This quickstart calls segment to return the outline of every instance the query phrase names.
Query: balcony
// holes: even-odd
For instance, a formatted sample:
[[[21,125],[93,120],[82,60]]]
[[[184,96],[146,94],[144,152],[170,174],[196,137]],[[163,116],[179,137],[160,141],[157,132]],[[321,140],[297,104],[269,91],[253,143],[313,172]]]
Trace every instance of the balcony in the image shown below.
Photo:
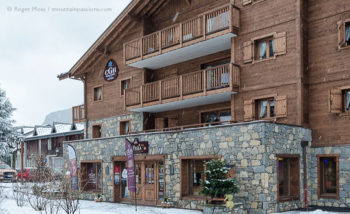
[[[231,38],[237,36],[237,31],[239,27],[240,19],[240,13],[239,9],[230,4],[205,13],[191,19],[134,40],[124,44],[123,54],[126,64],[133,67],[142,68],[156,69],[186,61],[211,54],[221,51],[227,50],[231,48]]]
[[[78,105],[80,106],[76,106],[72,107],[72,122],[75,123],[81,122],[85,120],[86,119],[85,114],[84,105]]]
[[[159,112],[191,107],[229,101],[231,98],[231,94],[237,93],[240,85],[240,71],[239,67],[233,64],[226,64],[208,69],[190,73],[171,78],[145,84],[139,87],[127,89],[125,91],[124,101],[126,110],[138,112]]]

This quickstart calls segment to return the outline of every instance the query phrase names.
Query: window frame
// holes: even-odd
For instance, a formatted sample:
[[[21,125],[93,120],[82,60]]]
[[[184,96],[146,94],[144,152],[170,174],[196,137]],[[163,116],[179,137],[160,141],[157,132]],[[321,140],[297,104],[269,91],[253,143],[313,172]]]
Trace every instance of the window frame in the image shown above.
[[[300,155],[298,154],[276,154],[276,162],[277,180],[276,184],[277,188],[277,203],[287,202],[291,201],[295,201],[300,200],[300,173]],[[286,196],[280,196],[279,189],[279,180],[280,176],[279,169],[279,158],[286,158],[291,159],[295,158],[297,159],[298,173],[299,173],[298,180],[299,186],[297,190],[298,190],[298,195],[294,196],[290,195]],[[288,182],[290,186],[290,178],[288,181]],[[290,163],[289,165],[289,171],[290,169]]]
[[[219,155],[215,156],[216,155],[205,155],[203,156],[185,156],[179,157],[180,163],[180,200],[205,200],[209,198],[210,197],[206,196],[198,195],[199,196],[189,195],[183,196],[182,186],[185,181],[183,179],[182,173],[183,165],[183,161],[186,160],[190,161],[201,160],[206,161],[214,159],[219,159],[223,156]],[[205,166],[204,169],[204,175],[203,179],[205,179]]]
[[[123,97],[124,95],[124,87],[123,82],[128,81],[129,81],[129,85],[128,89],[133,88],[131,87],[133,78],[131,77],[127,77],[119,80],[120,88],[120,96]]]
[[[256,37],[252,38],[251,40],[253,47],[253,49],[252,64],[269,60],[276,59],[276,55],[275,48],[276,48],[274,42],[275,38],[277,33],[275,32],[273,33],[271,33]],[[258,49],[259,51],[258,45],[260,41],[272,41],[274,46],[274,50],[273,55],[274,56],[270,57],[269,50],[269,42],[268,45],[266,47],[266,52],[267,54],[265,59],[261,59],[257,58],[258,54]]]
[[[229,111],[231,115],[231,120],[229,121],[223,121],[222,123],[226,122],[228,123],[232,121],[232,115],[231,108],[229,107],[224,107],[222,108],[217,108],[205,110],[199,112],[199,122],[200,124],[205,123],[209,123],[207,122],[202,122],[202,115],[206,113],[215,112],[217,112],[218,116],[219,119],[220,117],[220,113],[223,112]],[[217,121],[219,122],[211,122],[215,124],[216,123],[221,123],[221,121]]]
[[[274,101],[274,109],[275,107],[275,97],[267,97],[269,98],[256,99],[255,102],[255,108],[256,110],[255,115],[256,113],[255,118],[258,120],[268,120],[275,119],[276,117],[275,108],[274,111],[274,115],[272,118],[270,114],[271,106],[271,101]],[[261,107],[260,102],[262,102],[263,101],[267,101],[267,113],[265,118],[261,118],[260,115],[260,109]]]
[[[92,95],[93,97],[92,98],[93,102],[102,102],[103,100],[103,96],[104,98],[103,93],[103,85],[97,85],[93,87],[92,91]],[[101,99],[97,100],[95,98],[95,89],[99,89],[97,88],[101,88]]]
[[[125,119],[127,120],[120,120],[119,123],[119,135],[127,135],[131,133],[131,120],[129,119]],[[122,129],[121,130],[122,124],[123,123],[125,123],[128,122],[128,131],[129,129],[128,133],[123,134],[121,133]]]
[[[318,199],[324,198],[327,199],[334,199],[339,200],[339,160],[340,154],[318,154],[317,156],[316,154],[317,160],[317,177],[318,195]],[[335,194],[329,193],[321,193],[321,158],[335,158],[336,162],[336,192]]]
[[[91,135],[93,139],[103,138],[102,137],[102,124],[100,123],[96,124],[94,124],[91,126],[92,128],[91,127],[92,131],[92,135]],[[100,136],[99,137],[95,137],[94,132],[95,134],[94,128],[96,127],[100,127]]]
[[[346,89],[343,89],[342,92],[342,109],[343,107],[342,111],[345,113],[350,113],[350,107],[348,110],[346,105],[347,103],[347,93],[350,93],[350,88]]]
[[[271,42],[274,43],[274,38],[271,34],[271,36],[268,36],[261,39],[258,39],[254,40],[254,60],[257,61],[261,61],[268,60],[272,58],[275,58],[275,52],[273,49],[273,53],[271,57],[270,54],[270,44]],[[266,52],[266,57],[264,58],[260,58],[260,43],[262,43],[265,42],[266,44],[266,49],[265,54]]]
[[[82,192],[89,193],[101,193],[102,196],[103,194],[103,160],[88,160],[86,161],[82,161],[80,162],[79,177],[79,188]],[[81,169],[82,171],[82,165],[85,164],[96,164],[96,172],[95,170],[96,176],[96,190],[85,190],[85,188],[82,188],[82,174]],[[98,174],[97,169],[97,164],[100,163],[101,165],[101,186],[99,191],[98,189],[98,182],[97,178]]]

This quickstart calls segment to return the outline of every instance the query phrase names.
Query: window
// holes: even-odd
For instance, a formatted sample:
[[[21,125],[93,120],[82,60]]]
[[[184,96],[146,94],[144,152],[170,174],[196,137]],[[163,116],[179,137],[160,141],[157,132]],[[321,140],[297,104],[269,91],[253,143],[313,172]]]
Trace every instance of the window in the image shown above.
[[[257,100],[257,106],[256,104],[257,110],[257,118],[260,119],[267,119],[275,117],[275,103],[274,98],[268,98],[270,99]]]
[[[222,110],[206,112],[202,112],[201,115],[201,123],[212,123],[227,122],[231,121],[231,111],[228,109],[224,110]]]
[[[120,135],[125,135],[130,133],[130,121],[121,121],[119,124],[119,129],[120,129],[119,131]]]
[[[350,112],[350,90],[348,85],[347,87],[331,89],[330,91],[329,110],[331,113],[335,113]]]
[[[339,197],[338,192],[338,184],[339,180],[338,169],[338,161],[339,155],[318,155],[318,187],[319,197],[328,198],[337,198]]]
[[[340,21],[336,24],[338,24],[338,47],[339,49],[350,46],[350,21],[348,20],[346,21]]]
[[[346,22],[348,23],[345,23],[345,46],[349,46],[350,44],[350,22]]]
[[[95,87],[94,90],[94,101],[101,101],[102,99],[102,87]]]
[[[255,52],[256,60],[260,60],[272,58],[274,57],[274,44],[273,37],[268,37],[270,38],[266,38],[259,40],[255,41]]]
[[[278,96],[268,95],[265,97],[271,97],[269,98],[261,97],[257,97],[250,100],[245,100],[244,103],[244,119],[245,121],[249,121],[257,119],[272,119],[283,118],[287,117],[287,96]]]
[[[102,126],[100,125],[93,125],[92,130],[93,134],[92,132],[92,137],[95,138],[101,138],[102,136]]]
[[[130,84],[131,80],[129,79],[125,80],[122,80],[121,83],[121,95],[124,95],[124,90],[128,89],[129,87],[130,89]]]
[[[277,163],[278,193],[277,198],[278,202],[297,200],[299,199],[300,185],[300,179],[299,160],[299,156],[297,155],[277,155]]]
[[[283,55],[287,53],[287,36],[286,32],[282,32],[278,33],[273,33],[263,36],[251,39],[250,41],[244,42],[242,47],[243,51],[243,63],[247,63],[256,62],[268,59],[274,59],[278,56]]]
[[[81,190],[86,191],[101,192],[102,190],[102,162],[98,161],[94,162],[85,162],[81,163],[81,169],[80,173],[81,177],[80,176],[81,181],[80,182],[81,186]]]
[[[348,90],[343,90],[343,98],[344,108],[344,112],[350,112],[350,89]]]
[[[205,169],[205,165],[206,159],[189,159],[185,160],[181,160],[181,176],[182,180],[181,182],[182,188],[182,196],[200,196],[201,182],[204,179],[205,173],[204,174]]]

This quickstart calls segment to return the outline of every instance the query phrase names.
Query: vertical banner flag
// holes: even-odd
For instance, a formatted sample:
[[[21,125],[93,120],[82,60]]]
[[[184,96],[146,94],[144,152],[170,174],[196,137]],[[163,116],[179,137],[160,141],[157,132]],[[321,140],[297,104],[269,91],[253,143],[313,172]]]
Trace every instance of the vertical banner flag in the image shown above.
[[[129,140],[127,139],[126,138],[125,144],[126,158],[127,164],[127,168],[128,186],[128,190],[132,192],[136,192],[135,180],[134,155],[133,146]]]
[[[70,164],[70,172],[72,187],[73,189],[78,190],[78,183],[77,168],[76,153],[74,149],[71,145],[68,145],[69,160]]]

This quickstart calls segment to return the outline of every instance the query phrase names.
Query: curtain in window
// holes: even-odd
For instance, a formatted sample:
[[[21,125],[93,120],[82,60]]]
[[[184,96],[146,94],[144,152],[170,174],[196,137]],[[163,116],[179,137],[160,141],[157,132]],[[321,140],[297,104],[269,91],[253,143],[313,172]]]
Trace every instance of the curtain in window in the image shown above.
[[[274,111],[275,105],[274,100],[271,100],[270,103],[270,117],[274,117],[275,115]]]
[[[129,87],[129,81],[125,81],[124,85],[124,89],[128,89]]]
[[[129,123],[127,121],[125,124],[125,134],[129,133]]]
[[[350,45],[350,26],[346,26],[345,35],[346,46]]]
[[[346,97],[346,106],[347,110],[350,110],[350,91],[348,91]]]
[[[265,59],[266,57],[266,42],[260,42],[259,45],[259,55],[260,59]]]
[[[261,101],[260,104],[260,110],[259,114],[260,112],[259,117],[261,118],[265,118],[267,115],[267,101]]]
[[[97,91],[97,100],[101,100],[101,88],[98,88]]]
[[[269,42],[269,56],[272,57],[274,56],[274,42],[275,41],[271,40]]]

